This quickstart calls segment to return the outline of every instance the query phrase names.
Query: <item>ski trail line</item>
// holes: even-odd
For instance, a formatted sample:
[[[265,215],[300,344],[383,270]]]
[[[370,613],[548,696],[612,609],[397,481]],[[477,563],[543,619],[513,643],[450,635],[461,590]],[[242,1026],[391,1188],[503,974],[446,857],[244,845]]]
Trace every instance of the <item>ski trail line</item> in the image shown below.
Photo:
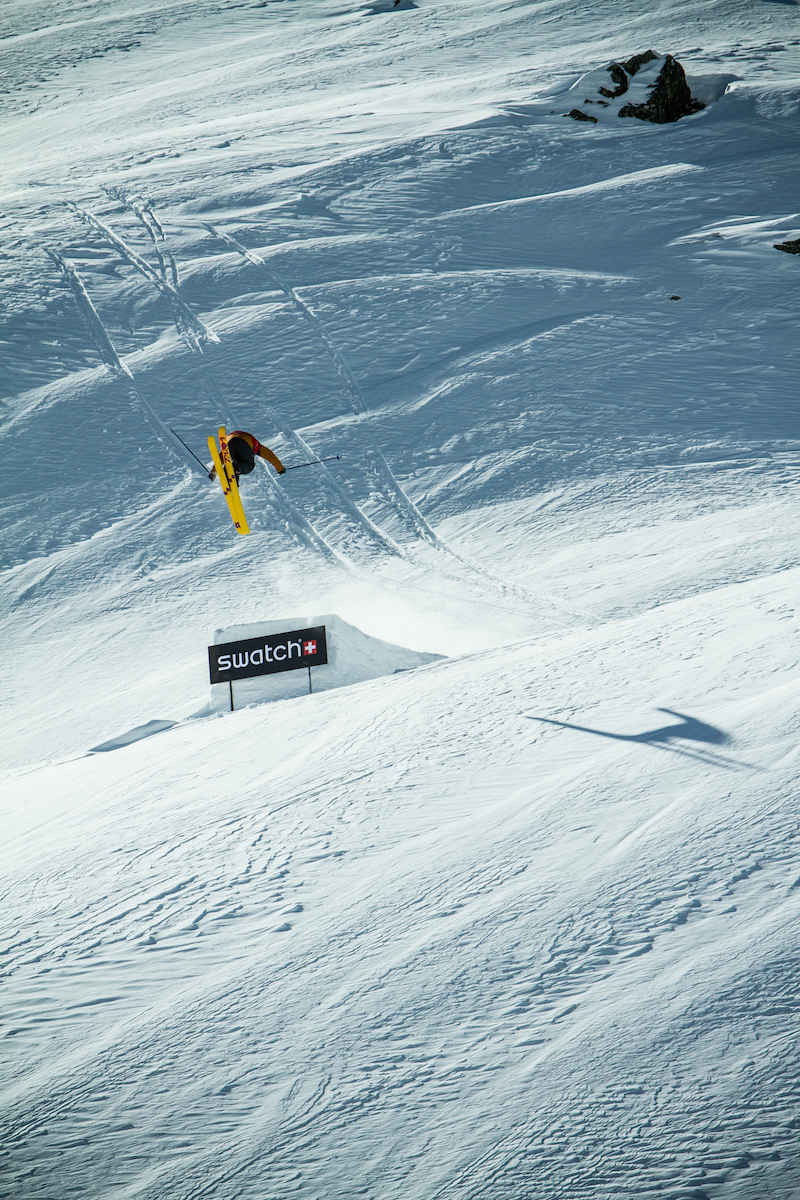
[[[164,261],[164,254],[168,258],[169,263],[172,287],[179,293],[180,285],[179,274],[176,260],[166,244],[166,237],[162,228],[151,208],[135,202],[130,205],[140,221],[144,224],[151,236],[155,252],[158,257],[162,276],[168,283],[166,265]]]
[[[320,463],[320,477],[326,485],[334,490],[342,506],[361,525],[392,555],[405,558],[407,553],[390,535],[386,533],[367,516],[346,493],[324,463]],[[313,449],[297,431],[282,419],[278,411],[266,402],[264,408],[267,417],[295,447],[302,458],[314,460],[318,457]]]
[[[74,295],[84,321],[87,326],[93,343],[103,363],[115,374],[122,375],[132,380],[132,373],[121,361],[104,327],[76,268],[72,262],[64,258],[57,252],[47,248],[45,251],[64,276]]]
[[[215,332],[204,325],[187,306],[174,286],[165,279],[98,217],[77,205],[70,202],[70,206],[80,218],[98,231],[119,252],[123,259],[133,266],[161,291],[180,311],[182,319],[197,339],[199,348],[202,343],[219,343],[219,337]]]
[[[267,262],[254,252],[248,250],[231,236],[209,224],[201,223],[213,236],[229,245],[247,260],[265,271],[304,319],[308,321],[323,344],[344,384],[354,412],[363,421],[369,421],[369,411],[359,386],[344,357],[315,313]],[[444,547],[443,543],[396,480],[379,448],[373,444],[366,447],[372,471],[376,478],[391,495],[395,506],[413,527],[417,535],[435,546]]]
[[[162,277],[166,280],[167,270],[164,254],[169,258],[173,289],[179,296],[179,275],[176,261],[166,244],[166,237],[163,228],[149,205],[128,199],[119,189],[106,189],[109,196],[133,212],[148,231],[158,258]],[[325,484],[335,492],[339,503],[383,548],[393,555],[405,557],[403,549],[358,508],[324,465],[320,475]],[[280,493],[283,507],[291,511],[315,546],[343,562],[348,561],[321,536],[286,494],[275,486],[276,481],[269,476],[274,498]],[[319,456],[273,406],[266,405],[266,416],[294,446],[302,457],[313,459]],[[203,372],[199,377],[204,390],[219,406],[230,428],[237,428],[239,424],[204,358]],[[195,336],[188,328],[181,314],[186,302],[179,306],[171,300],[173,318],[178,331],[192,353],[204,353]]]
[[[405,552],[394,540],[370,520],[347,495],[328,470],[322,463],[320,475],[325,484],[334,490],[340,503],[353,517],[357,523],[361,524],[384,549],[399,557],[406,557]],[[316,453],[293,427],[289,425],[278,411],[268,403],[262,402],[264,413],[267,419],[290,441],[301,456],[311,459],[317,458]],[[212,374],[206,369],[200,377],[201,383],[211,398],[224,405],[222,394]],[[297,514],[297,519],[307,524],[309,529],[313,529],[311,525],[280,487],[277,480],[270,472],[266,462],[259,460],[264,464],[271,487],[279,492]],[[314,530],[314,536],[322,537]]]
[[[166,238],[163,228],[150,207],[137,201],[129,201],[114,188],[107,193],[127,208],[133,211],[150,236],[158,259],[161,275],[164,281],[169,284],[165,254],[169,262],[169,271],[171,278],[171,286],[177,296],[180,296],[180,280],[176,261],[166,244]],[[176,328],[191,351],[202,353],[202,348],[197,336],[187,324],[184,314],[190,308],[184,302],[177,304],[170,293],[170,304]]]
[[[522,1122],[519,1126],[515,1126],[476,1158],[463,1166],[456,1177],[448,1181],[428,1198],[431,1200],[443,1200],[449,1194],[453,1194],[455,1189],[460,1193],[464,1186],[472,1187],[473,1183],[472,1179],[479,1168],[494,1157],[510,1143],[524,1125]]]
[[[281,487],[277,479],[270,474],[266,462],[267,480],[274,506],[284,532],[311,550],[315,550],[331,561],[358,575],[358,572],[349,559],[329,543],[315,528]],[[201,385],[213,403],[219,406],[230,415],[230,409],[210,370],[205,369],[197,375]],[[231,414],[228,418],[232,427],[237,424]]]
[[[539,602],[568,616],[595,624],[597,620],[586,612],[499,576],[487,568],[457,551],[434,531],[405,492],[394,476],[379,448],[374,443],[367,448],[376,480],[380,480],[393,496],[395,505],[410,522],[419,536],[438,550],[448,555],[485,579],[503,595],[512,594],[527,602]],[[362,392],[347,362],[319,319],[291,286],[257,253],[249,250],[230,235],[205,222],[200,223],[213,236],[228,245],[249,262],[265,271],[298,311],[312,326],[325,347],[346,387],[354,411],[361,421],[368,422],[370,413]]]
[[[191,353],[201,355],[203,370],[198,375],[202,386],[214,403],[219,405],[226,423],[235,429],[237,422],[232,410],[207,365],[200,340],[191,325],[196,319],[178,291],[179,283],[178,269],[174,257],[165,245],[166,240],[163,228],[148,205],[130,201],[117,189],[107,189],[107,194],[118,203],[133,211],[150,235],[159,261],[161,276],[114,234],[110,228],[89,213],[84,214],[96,228],[138,268],[147,280],[162,290],[161,283],[165,284],[176,329]],[[353,572],[353,565],[323,537],[303,515],[291,499],[270,479],[273,501],[281,527],[287,535],[309,549],[321,552],[327,559]],[[163,244],[169,261],[173,284],[166,281],[167,268],[159,241]],[[214,333],[213,340],[219,345],[220,338]],[[173,437],[171,429],[168,436]]]
[[[91,338],[106,369],[117,378],[123,380],[132,399],[141,409],[167,447],[192,469],[193,473],[200,474],[200,468],[192,459],[185,448],[161,419],[137,387],[131,372],[121,360],[89,296],[85,286],[74,264],[55,251],[46,248],[46,253],[63,274],[72,291]]]
[[[119,188],[113,187],[103,187],[106,194],[117,203],[134,212],[137,217],[147,230],[151,238],[159,263],[160,272],[163,279],[169,283],[162,245],[170,260],[170,266],[172,278],[171,283],[177,292],[180,288],[176,262],[165,246],[166,240],[164,232],[149,204],[140,200],[129,200]]]

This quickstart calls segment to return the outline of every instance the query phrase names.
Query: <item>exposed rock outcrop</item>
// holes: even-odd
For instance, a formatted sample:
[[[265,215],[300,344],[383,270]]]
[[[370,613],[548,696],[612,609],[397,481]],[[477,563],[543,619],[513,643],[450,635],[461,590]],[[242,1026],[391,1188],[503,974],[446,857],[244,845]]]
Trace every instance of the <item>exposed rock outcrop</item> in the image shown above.
[[[618,115],[622,117],[633,117],[654,123],[669,123],[701,110],[705,107],[701,102],[692,98],[683,67],[671,55],[667,55],[655,83],[646,102],[641,104],[629,104],[621,108]]]
[[[780,244],[775,244],[774,248],[793,254],[800,254],[800,239],[795,239],[797,240],[790,241]]]
[[[600,94],[610,99],[616,98],[625,93],[629,89],[628,77],[624,69],[617,63],[613,63],[607,68],[611,76],[613,82],[617,85],[613,90],[602,86],[598,89]]]
[[[682,66],[672,55],[663,55],[649,49],[644,52],[590,71],[568,89],[567,96],[582,99],[582,103],[563,114],[577,120],[606,125],[620,116],[661,124],[674,122],[684,116],[698,112],[706,106],[703,102],[693,97]],[[588,106],[594,107],[594,115],[589,115]]]
[[[603,87],[599,88],[600,93],[609,98],[617,98],[628,91],[629,83],[629,76],[635,75],[641,66],[655,60],[658,56],[651,49],[642,54],[636,55],[629,59],[620,63],[612,63],[607,69],[611,76],[612,80],[617,86],[613,91]]]

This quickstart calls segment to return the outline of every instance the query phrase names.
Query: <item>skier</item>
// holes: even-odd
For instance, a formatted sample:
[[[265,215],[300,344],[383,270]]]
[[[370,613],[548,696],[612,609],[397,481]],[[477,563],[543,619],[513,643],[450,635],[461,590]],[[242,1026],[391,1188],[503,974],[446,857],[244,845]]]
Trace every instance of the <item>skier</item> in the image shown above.
[[[233,465],[237,483],[240,475],[252,472],[255,466],[255,456],[259,455],[273,465],[279,474],[285,473],[285,468],[277,456],[267,447],[262,445],[254,435],[244,431],[234,431],[228,434],[228,447]],[[212,467],[210,478],[216,478],[216,468]]]

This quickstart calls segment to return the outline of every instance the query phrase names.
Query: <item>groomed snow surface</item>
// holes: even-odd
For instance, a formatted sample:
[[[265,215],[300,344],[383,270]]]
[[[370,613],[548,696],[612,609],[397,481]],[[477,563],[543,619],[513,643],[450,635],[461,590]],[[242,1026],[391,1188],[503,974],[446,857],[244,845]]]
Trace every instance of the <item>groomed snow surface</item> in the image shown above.
[[[788,1200],[800,1196],[800,821],[798,257],[772,248],[800,236],[800,7],[776,0],[402,0],[187,1],[6,0],[2,12],[2,471],[4,1127],[1,1195],[19,1200],[312,1200],[618,1200]],[[207,648],[217,629],[294,620],[299,612],[327,614],[424,665],[308,695],[210,712]],[[647,49],[677,57],[707,108],[672,125],[568,119],[581,78]],[[338,454],[340,460],[278,476],[263,468],[241,482],[252,536],[236,535],[222,497],[169,430],[200,455],[219,424],[254,431],[289,465]]]

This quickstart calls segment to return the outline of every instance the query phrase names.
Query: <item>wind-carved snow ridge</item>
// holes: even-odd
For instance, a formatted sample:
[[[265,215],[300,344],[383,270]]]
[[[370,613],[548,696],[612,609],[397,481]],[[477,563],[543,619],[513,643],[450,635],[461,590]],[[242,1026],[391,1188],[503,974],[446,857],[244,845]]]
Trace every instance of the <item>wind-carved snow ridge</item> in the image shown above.
[[[649,168],[614,176],[592,183],[564,189],[506,200],[488,202],[455,210],[455,215],[463,216],[472,213],[509,210],[547,201],[597,195],[601,193],[646,185],[686,174],[705,171],[704,167],[688,163],[675,163],[653,168]],[[442,221],[452,217],[454,212],[447,212],[430,219],[432,221]]]

